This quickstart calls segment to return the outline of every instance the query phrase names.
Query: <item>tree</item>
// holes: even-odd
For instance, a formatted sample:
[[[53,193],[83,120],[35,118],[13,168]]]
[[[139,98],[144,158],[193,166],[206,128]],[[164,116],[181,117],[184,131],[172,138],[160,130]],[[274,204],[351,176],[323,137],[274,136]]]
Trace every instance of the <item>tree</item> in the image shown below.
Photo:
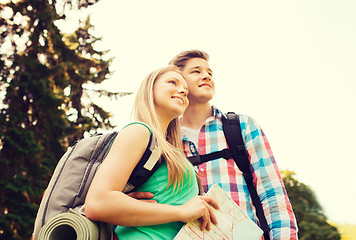
[[[0,114],[0,239],[29,239],[32,233],[34,220],[41,197],[56,164],[66,147],[74,141],[82,137],[84,132],[94,133],[100,128],[112,128],[110,114],[86,97],[86,105],[82,99],[89,95],[89,91],[108,96],[122,96],[128,93],[113,93],[102,90],[89,89],[83,87],[99,84],[110,76],[109,66],[112,59],[105,60],[104,56],[107,51],[95,51],[94,44],[101,39],[92,36],[89,18],[85,21],[80,23],[78,29],[72,34],[62,34],[55,22],[66,18],[65,9],[83,9],[99,1],[97,0],[79,0],[75,1],[67,0],[18,0],[0,4],[0,54],[0,89],[5,92]]]
[[[338,240],[341,238],[337,228],[331,225],[327,221],[327,217],[324,215],[323,210],[316,197],[314,193],[310,187],[300,182],[294,178],[295,173],[288,170],[284,170],[286,171],[282,171],[283,179],[284,184],[288,193],[298,224],[299,230],[299,240]]]

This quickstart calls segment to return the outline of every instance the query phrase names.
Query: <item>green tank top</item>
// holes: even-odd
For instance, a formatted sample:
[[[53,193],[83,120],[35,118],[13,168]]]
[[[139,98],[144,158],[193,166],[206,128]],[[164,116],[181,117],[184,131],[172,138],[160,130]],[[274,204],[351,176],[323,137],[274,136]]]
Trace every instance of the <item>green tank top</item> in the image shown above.
[[[156,171],[137,191],[152,192],[154,195],[153,199],[162,204],[177,205],[182,205],[198,194],[198,185],[194,174],[186,174],[185,175],[183,186],[180,190],[173,193],[173,188],[171,185],[167,190],[168,178],[168,171],[166,162],[164,160],[160,167]],[[152,239],[156,240],[163,239],[173,239],[184,224],[183,222],[174,222],[158,225],[134,227],[128,227],[118,226],[114,229],[116,234],[120,240],[137,240]],[[192,173],[194,173],[193,166],[190,166]]]

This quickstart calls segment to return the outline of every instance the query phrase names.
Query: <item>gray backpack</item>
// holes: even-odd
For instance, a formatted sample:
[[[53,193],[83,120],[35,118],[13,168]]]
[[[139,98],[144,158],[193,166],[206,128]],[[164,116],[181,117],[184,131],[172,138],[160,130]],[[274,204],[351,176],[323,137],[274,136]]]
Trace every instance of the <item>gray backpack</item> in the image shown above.
[[[42,239],[58,239],[64,237],[53,237],[55,228],[60,235],[64,227],[57,224],[52,226],[45,226],[49,228],[41,232],[47,231],[51,232],[45,234],[50,235],[52,231],[52,237],[43,237],[44,233],[39,232],[51,219],[57,219],[59,214],[74,212],[85,218],[83,208],[88,189],[100,165],[105,158],[111,147],[114,140],[118,133],[113,132],[105,134],[98,134],[91,137],[82,139],[78,141],[71,147],[67,151],[62,157],[56,167],[40,204],[36,218],[33,236],[33,240]],[[160,154],[157,154],[157,143],[151,132],[149,143],[141,159],[132,173],[126,186],[124,192],[127,193],[134,191],[144,183],[153,174],[160,164]],[[98,223],[99,233],[102,229],[103,223]],[[80,239],[76,231],[74,239]],[[106,236],[105,239],[109,239],[113,236]],[[111,231],[110,225],[106,224]],[[102,237],[102,232],[98,234]],[[153,150],[155,154],[151,154]],[[100,240],[104,238],[99,237]]]

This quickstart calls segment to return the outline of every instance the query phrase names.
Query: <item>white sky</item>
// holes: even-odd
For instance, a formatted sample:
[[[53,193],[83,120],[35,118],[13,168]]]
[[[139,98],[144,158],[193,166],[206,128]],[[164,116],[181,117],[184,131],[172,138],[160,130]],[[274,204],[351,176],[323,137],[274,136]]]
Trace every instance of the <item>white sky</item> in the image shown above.
[[[132,1],[102,0],[92,8],[92,23],[95,27],[96,35],[103,36],[103,48],[111,50],[109,55],[116,58],[111,69],[116,73],[103,85],[111,90],[122,91],[136,91],[141,81],[149,72],[167,64],[170,59],[179,52],[196,48],[208,52],[211,58],[210,65],[213,70],[216,83],[216,95],[213,103],[225,111],[231,111],[252,116],[261,125],[269,140],[277,162],[280,168],[295,171],[298,179],[313,189],[330,220],[342,223],[356,223],[356,209],[354,205],[356,197],[355,177],[356,115],[355,105],[356,101],[356,1],[348,0],[333,1],[329,0],[272,1],[210,0],[140,0]],[[134,96],[128,96],[115,101],[105,103],[105,108],[113,113],[117,123],[121,128],[129,119]]]

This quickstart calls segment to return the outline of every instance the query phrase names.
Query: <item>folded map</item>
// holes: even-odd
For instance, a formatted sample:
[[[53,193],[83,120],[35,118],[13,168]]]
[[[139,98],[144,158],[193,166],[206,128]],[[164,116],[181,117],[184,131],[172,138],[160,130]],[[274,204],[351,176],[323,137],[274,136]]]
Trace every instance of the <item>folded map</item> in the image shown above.
[[[209,231],[205,230],[201,232],[200,227],[200,222],[197,220],[185,224],[173,240],[186,240],[193,239],[216,240],[223,239],[228,240],[232,239],[245,240],[260,240],[263,232],[247,215],[241,209],[226,193],[218,184],[214,184],[208,191],[207,195],[217,201],[220,209],[213,209],[218,221],[217,225],[212,224]]]

